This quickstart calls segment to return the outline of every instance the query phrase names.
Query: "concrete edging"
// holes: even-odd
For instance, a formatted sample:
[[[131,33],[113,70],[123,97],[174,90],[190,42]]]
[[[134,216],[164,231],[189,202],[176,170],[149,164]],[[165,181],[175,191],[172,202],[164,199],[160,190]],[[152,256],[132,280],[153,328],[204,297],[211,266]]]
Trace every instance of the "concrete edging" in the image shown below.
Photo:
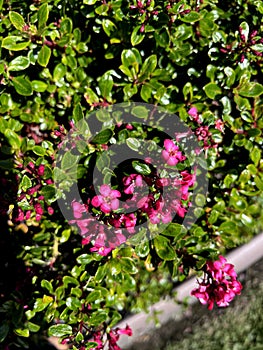
[[[143,312],[123,319],[118,325],[118,327],[125,327],[127,323],[132,328],[133,334],[131,337],[126,336],[122,336],[119,341],[118,344],[122,350],[133,349],[133,346],[139,342],[150,341],[156,329],[156,326],[152,316],[158,312],[158,317],[160,325],[158,328],[165,327],[165,325],[172,321],[175,322],[182,320],[184,316],[183,306],[175,303],[172,299],[165,299],[167,300],[162,300],[151,306],[148,313]],[[263,257],[263,232],[255,237],[248,243],[230,252],[226,257],[229,263],[234,264],[236,272],[240,273],[246,270]],[[196,280],[195,276],[175,288],[177,295],[177,301],[182,302],[187,296],[189,305],[193,305],[199,301],[190,295],[191,290],[197,286]],[[142,349],[146,349],[146,347],[139,347]]]

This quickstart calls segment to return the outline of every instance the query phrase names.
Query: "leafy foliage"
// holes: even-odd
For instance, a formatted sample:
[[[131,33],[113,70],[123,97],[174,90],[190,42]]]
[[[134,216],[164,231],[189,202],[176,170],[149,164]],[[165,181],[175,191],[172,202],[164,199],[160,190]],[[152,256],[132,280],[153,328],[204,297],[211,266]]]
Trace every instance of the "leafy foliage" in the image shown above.
[[[262,60],[263,44],[261,18],[263,11],[263,1],[234,0],[223,5],[214,0],[206,1],[122,1],[75,0],[11,1],[0,0],[0,80],[1,84],[0,105],[0,141],[1,221],[2,225],[1,248],[0,311],[3,324],[0,328],[0,342],[26,348],[34,333],[62,336],[75,348],[89,348],[99,341],[99,335],[110,331],[126,313],[144,310],[164,294],[171,294],[174,284],[183,281],[192,269],[199,272],[208,259],[214,260],[226,250],[246,242],[262,228],[263,180],[262,141]],[[79,161],[78,154],[67,152],[61,162],[63,171],[55,170],[54,162],[61,145],[77,123],[99,108],[98,121],[108,126],[112,120],[103,107],[130,101],[142,102],[162,107],[175,114],[192,129],[205,153],[208,171],[209,189],[206,197],[201,195],[194,197],[196,221],[188,231],[176,221],[151,241],[139,239],[114,249],[106,256],[90,251],[90,241],[85,246],[77,230],[66,221],[56,202],[61,194],[55,190],[54,177],[65,184]],[[142,145],[141,140],[151,133],[135,125],[117,130],[107,127],[94,137],[88,150],[78,141],[78,152],[84,156],[79,164],[77,176],[80,182],[88,183],[87,170],[93,155],[100,153],[115,138],[123,141],[132,151],[138,151]],[[135,160],[134,169],[145,178],[151,170],[148,165]],[[110,175],[107,156],[100,158],[100,168],[106,177]],[[88,123],[82,125],[83,136],[89,138],[92,132]],[[134,116],[146,116],[140,106],[133,110]]]

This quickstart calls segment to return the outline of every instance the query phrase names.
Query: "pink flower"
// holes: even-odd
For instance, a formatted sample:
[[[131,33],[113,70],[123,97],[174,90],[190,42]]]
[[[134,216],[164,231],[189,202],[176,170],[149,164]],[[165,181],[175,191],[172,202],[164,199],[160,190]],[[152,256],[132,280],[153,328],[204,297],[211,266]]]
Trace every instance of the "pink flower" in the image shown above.
[[[45,167],[43,164],[41,164],[38,169],[38,174],[39,176],[43,176],[44,175]]]
[[[109,185],[105,184],[100,186],[100,195],[94,196],[91,201],[92,205],[96,207],[100,207],[100,210],[105,213],[109,213],[113,210],[115,210],[119,208],[119,200],[117,199],[121,196],[120,192],[116,190],[112,190]]]
[[[70,204],[72,205],[74,218],[79,219],[82,217],[82,213],[86,212],[86,208],[84,204],[81,204],[75,201],[74,201]]]
[[[135,189],[135,186],[140,187],[144,186],[143,185],[142,180],[143,182],[142,176],[138,174],[132,174],[124,178],[123,181],[124,187],[125,185],[124,193],[129,194],[133,194]]]
[[[237,275],[232,264],[226,263],[226,259],[222,256],[219,256],[219,260],[213,262],[209,260],[205,266],[206,276],[202,282],[197,282],[199,283],[199,287],[195,289],[190,294],[197,297],[202,304],[208,304],[208,309],[212,310],[215,302],[219,307],[228,306],[235,296],[241,294],[242,287],[241,283],[236,279]]]
[[[217,119],[215,123],[215,128],[219,130],[220,132],[224,132],[224,122],[222,120],[218,119]]]
[[[125,329],[116,328],[117,334],[125,334],[129,336],[133,335],[132,334],[132,330],[127,324]]]
[[[168,165],[172,166],[176,165],[179,161],[182,161],[186,159],[186,157],[182,155],[181,151],[179,151],[179,147],[176,145],[175,145],[173,141],[169,139],[164,140],[164,144],[165,150],[162,151],[162,156]]]
[[[189,116],[192,117],[193,120],[199,124],[201,123],[201,121],[199,117],[198,111],[196,107],[191,107],[188,112]]]
[[[172,217],[170,212],[166,210],[167,211],[162,211],[152,210],[149,215],[149,220],[150,218],[151,223],[156,224],[160,223],[161,220],[164,224],[170,223],[172,221]]]

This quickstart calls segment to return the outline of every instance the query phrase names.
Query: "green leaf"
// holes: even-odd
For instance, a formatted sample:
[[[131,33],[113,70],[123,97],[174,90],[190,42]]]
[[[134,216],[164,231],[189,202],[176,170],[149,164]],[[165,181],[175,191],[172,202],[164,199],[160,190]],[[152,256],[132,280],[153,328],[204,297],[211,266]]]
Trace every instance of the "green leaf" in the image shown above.
[[[38,332],[40,328],[40,326],[31,322],[27,322],[26,325],[28,328],[30,332]]]
[[[81,105],[80,103],[77,103],[74,108],[73,111],[73,118],[75,122],[77,122],[82,119],[84,118],[84,116]]]
[[[63,155],[61,163],[61,168],[64,170],[69,169],[76,165],[78,163],[79,159],[79,157],[70,153],[71,152],[67,152]]]
[[[147,84],[142,85],[141,89],[140,94],[142,98],[145,102],[149,102],[148,101],[151,97],[152,93],[152,89],[150,85],[146,83]]]
[[[40,312],[44,310],[53,300],[54,299],[50,296],[47,296],[45,294],[43,298],[37,298],[34,304],[34,310],[32,311],[39,312]]]
[[[47,3],[43,3],[45,4],[41,5],[38,11],[37,18],[38,16],[38,30],[40,30],[40,31],[44,29],[46,25],[47,19],[48,21],[49,13],[48,5]]]
[[[235,89],[241,96],[246,97],[257,97],[263,94],[263,85],[258,83],[247,83],[243,85],[242,84],[240,88]]]
[[[223,222],[219,227],[219,231],[222,231],[233,234],[236,231],[237,227],[236,229],[236,224],[234,222],[230,221],[225,221],[227,222]]]
[[[206,94],[210,99],[214,99],[218,94],[221,94],[221,89],[217,84],[213,83],[209,83],[203,87],[204,90]]]
[[[173,248],[170,244],[169,240],[165,237],[159,235],[154,238],[154,245],[157,253],[160,258],[166,261],[173,260],[177,257]]]
[[[255,183],[258,189],[262,191],[263,191],[263,183],[262,178],[261,180],[259,176],[256,176],[255,179]]]
[[[110,96],[111,91],[113,86],[113,79],[110,73],[107,72],[100,78],[99,83],[99,87],[101,94],[101,95],[104,99],[108,99]]]
[[[42,187],[41,193],[47,201],[52,202],[56,200],[56,190],[54,186],[50,185],[46,185]]]
[[[23,329],[19,328],[20,329],[16,329],[14,330],[15,334],[19,335],[17,336],[25,337],[29,337],[30,334],[29,329],[25,328],[27,329]]]
[[[34,80],[31,82],[33,90],[37,92],[42,92],[46,91],[46,90],[48,86],[45,82],[38,80]]]
[[[73,24],[72,25],[72,20],[69,18],[65,18],[61,21],[60,26],[60,31],[64,34],[68,34],[72,32]]]
[[[235,71],[230,67],[226,67],[225,66],[224,71],[227,77],[226,81],[226,85],[229,87],[233,85],[235,81],[235,76],[236,78]]]
[[[122,259],[121,257],[120,263],[123,271],[128,273],[130,274],[134,274],[138,271],[135,265],[135,263],[133,259],[132,258],[124,257]]]
[[[8,129],[6,129],[4,133],[5,136],[12,147],[12,148],[17,149],[19,149],[21,145],[21,141],[19,136],[12,130]]]
[[[18,71],[25,70],[30,64],[30,62],[28,58],[23,56],[18,56],[10,62],[8,69],[10,71]]]
[[[107,19],[103,19],[102,22],[102,26],[105,33],[110,37],[112,35],[112,31],[113,33],[117,28],[116,26],[111,20]]]
[[[9,325],[7,323],[3,323],[0,327],[0,343],[2,343],[7,336],[9,331]]]
[[[68,297],[66,300],[66,306],[71,310],[77,310],[81,308],[81,304],[80,300],[75,297]]]
[[[25,174],[22,179],[20,183],[20,187],[21,187],[23,191],[27,191],[28,189],[32,187],[32,182],[29,177]]]
[[[144,78],[145,79],[144,77],[149,77],[153,72],[155,69],[157,65],[157,57],[156,55],[152,55],[148,57],[147,57],[142,66],[140,73],[140,79]]]
[[[73,285],[79,286],[79,284],[78,280],[70,276],[64,276],[63,279],[64,287],[67,288],[68,286],[68,284],[75,284]]]
[[[261,158],[261,151],[258,147],[254,146],[253,150],[250,153],[250,157],[253,162],[256,165],[254,166],[258,166],[259,162]]]
[[[187,14],[181,16],[181,20],[184,22],[188,23],[192,23],[200,20],[200,18],[201,18],[199,13],[194,11],[192,11]]]
[[[79,256],[78,255],[77,262],[80,264],[86,265],[93,261],[92,255],[88,254],[84,253],[86,254],[83,254]]]
[[[9,36],[5,38],[4,38],[2,42],[2,48],[4,48],[13,51],[18,51],[23,50],[30,44],[30,40],[21,42],[23,39],[22,37],[18,36]]]
[[[126,68],[133,67],[135,68],[135,72],[138,73],[139,69],[139,65],[141,64],[141,56],[139,52],[136,48],[131,48],[133,49],[124,50],[122,51],[121,58],[123,64]]]
[[[143,242],[137,245],[136,245],[135,249],[135,253],[140,257],[142,258],[147,256],[148,255],[150,251],[149,242],[147,241],[145,242]]]
[[[90,142],[96,144],[105,144],[110,140],[113,135],[113,131],[110,129],[105,129],[93,137]]]
[[[50,327],[48,331],[49,336],[60,337],[62,337],[66,335],[71,335],[73,333],[72,328],[70,325],[64,324],[58,324]]]
[[[24,26],[26,25],[26,24],[23,18],[19,13],[12,11],[9,12],[9,17],[11,22],[17,30],[22,31]]]
[[[67,69],[65,65],[61,63],[60,63],[58,64],[57,64],[54,70],[53,75],[54,81],[56,82],[63,78],[66,73]]]
[[[30,82],[24,78],[20,76],[12,79],[12,82],[14,86],[17,93],[24,96],[28,96],[32,95],[33,91],[32,86]]]
[[[141,145],[141,143],[138,139],[131,137],[130,137],[126,139],[126,143],[128,146],[130,148],[135,151],[138,151]]]
[[[143,40],[145,36],[145,34],[140,32],[141,25],[137,26],[133,29],[131,36],[131,42],[132,46],[135,46],[141,43]]]
[[[51,49],[47,45],[43,45],[38,55],[38,57],[37,61],[41,66],[46,67],[48,65],[51,55]]]
[[[249,26],[247,22],[242,22],[240,25],[241,30],[242,28],[242,33],[245,37],[245,41],[249,40],[248,39],[249,33]]]
[[[150,175],[151,173],[151,168],[146,164],[142,163],[139,161],[132,161],[132,165],[135,170],[140,174],[146,175]]]
[[[131,113],[138,118],[140,118],[147,119],[147,118],[149,114],[149,110],[144,106],[135,106],[134,108],[133,106]]]
[[[40,156],[44,156],[46,154],[46,150],[42,147],[37,145],[35,146],[34,146],[32,150],[36,155]]]

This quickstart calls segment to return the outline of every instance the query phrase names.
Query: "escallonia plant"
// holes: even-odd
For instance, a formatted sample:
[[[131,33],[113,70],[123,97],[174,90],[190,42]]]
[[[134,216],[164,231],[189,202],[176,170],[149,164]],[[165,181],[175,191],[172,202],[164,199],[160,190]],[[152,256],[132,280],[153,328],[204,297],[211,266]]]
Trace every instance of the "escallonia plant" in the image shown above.
[[[129,325],[121,330],[117,323],[127,314],[147,310],[151,304],[166,296],[176,297],[172,289],[191,275],[197,272],[199,285],[192,293],[211,309],[214,305],[225,306],[242,291],[233,268],[223,257],[227,251],[248,241],[262,229],[263,179],[262,146],[262,23],[263,1],[235,0],[222,4],[215,0],[148,1],[54,0],[28,1],[0,0],[0,218],[1,222],[0,249],[0,342],[3,350],[34,347],[41,342],[42,337],[57,336],[72,349],[118,349],[119,336],[131,336]]]

